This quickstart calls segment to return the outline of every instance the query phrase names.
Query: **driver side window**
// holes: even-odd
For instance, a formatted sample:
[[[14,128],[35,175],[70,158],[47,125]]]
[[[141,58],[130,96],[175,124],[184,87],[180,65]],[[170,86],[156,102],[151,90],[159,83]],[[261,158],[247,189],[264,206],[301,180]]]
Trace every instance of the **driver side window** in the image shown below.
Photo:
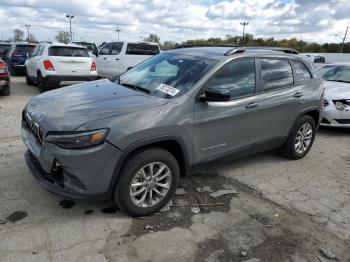
[[[225,65],[210,79],[206,85],[206,89],[210,88],[221,89],[225,89],[230,92],[231,96],[233,99],[247,96],[255,94],[255,59],[245,59],[236,61],[235,61]]]

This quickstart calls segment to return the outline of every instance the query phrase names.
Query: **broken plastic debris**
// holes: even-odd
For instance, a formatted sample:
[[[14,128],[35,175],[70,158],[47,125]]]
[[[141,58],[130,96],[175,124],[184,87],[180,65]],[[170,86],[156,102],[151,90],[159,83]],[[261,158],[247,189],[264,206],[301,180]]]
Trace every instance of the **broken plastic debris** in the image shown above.
[[[233,189],[229,190],[220,190],[210,194],[211,197],[216,198],[224,195],[231,194],[238,194],[237,190]]]
[[[196,188],[196,191],[200,193],[207,192],[213,192],[213,190],[209,187],[211,186],[204,186]]]
[[[191,207],[191,212],[197,214],[201,213],[200,212],[200,208],[198,207]]]
[[[320,247],[319,250],[323,257],[324,257],[330,260],[338,260],[338,257],[330,250],[329,249]]]
[[[175,194],[176,195],[182,195],[186,194],[186,192],[184,188],[177,188]]]

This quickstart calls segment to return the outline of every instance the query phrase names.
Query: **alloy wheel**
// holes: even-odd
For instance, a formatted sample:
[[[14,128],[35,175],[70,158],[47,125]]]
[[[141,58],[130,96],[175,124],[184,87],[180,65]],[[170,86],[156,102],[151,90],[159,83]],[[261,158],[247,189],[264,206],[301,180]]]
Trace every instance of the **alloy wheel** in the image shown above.
[[[129,190],[131,199],[134,204],[139,207],[151,207],[159,203],[167,194],[171,186],[172,180],[172,175],[170,170],[168,166],[161,162],[152,162],[142,167],[134,176],[131,181]]]
[[[298,130],[295,140],[295,149],[297,153],[302,154],[310,147],[312,141],[313,135],[313,131],[312,127],[310,123],[303,123]]]

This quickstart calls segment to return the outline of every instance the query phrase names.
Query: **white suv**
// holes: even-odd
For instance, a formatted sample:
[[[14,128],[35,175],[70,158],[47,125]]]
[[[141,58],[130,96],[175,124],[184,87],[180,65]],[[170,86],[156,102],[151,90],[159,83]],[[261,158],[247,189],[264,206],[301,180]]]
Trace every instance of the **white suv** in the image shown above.
[[[146,60],[151,57],[160,53],[160,49],[158,43],[146,43],[142,42],[138,43],[134,42],[127,42],[112,42],[108,43],[101,49],[97,58],[97,67],[98,75],[102,77],[113,77],[117,76],[121,74],[140,63]]]
[[[38,84],[40,92],[44,92],[52,88],[60,87],[58,86],[70,84],[73,82],[79,82],[97,80],[96,62],[92,60],[86,48],[74,44],[50,43],[43,43],[37,45],[32,54],[25,62],[26,70],[26,81],[28,85],[32,85],[34,82]]]

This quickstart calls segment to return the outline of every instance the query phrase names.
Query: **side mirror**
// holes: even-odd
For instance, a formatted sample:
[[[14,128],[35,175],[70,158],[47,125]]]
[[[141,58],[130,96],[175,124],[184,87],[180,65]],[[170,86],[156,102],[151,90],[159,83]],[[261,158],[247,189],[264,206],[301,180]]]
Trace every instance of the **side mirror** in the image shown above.
[[[231,95],[229,91],[224,89],[216,88],[208,88],[203,95],[200,96],[200,100],[203,101],[222,102],[231,100]]]

